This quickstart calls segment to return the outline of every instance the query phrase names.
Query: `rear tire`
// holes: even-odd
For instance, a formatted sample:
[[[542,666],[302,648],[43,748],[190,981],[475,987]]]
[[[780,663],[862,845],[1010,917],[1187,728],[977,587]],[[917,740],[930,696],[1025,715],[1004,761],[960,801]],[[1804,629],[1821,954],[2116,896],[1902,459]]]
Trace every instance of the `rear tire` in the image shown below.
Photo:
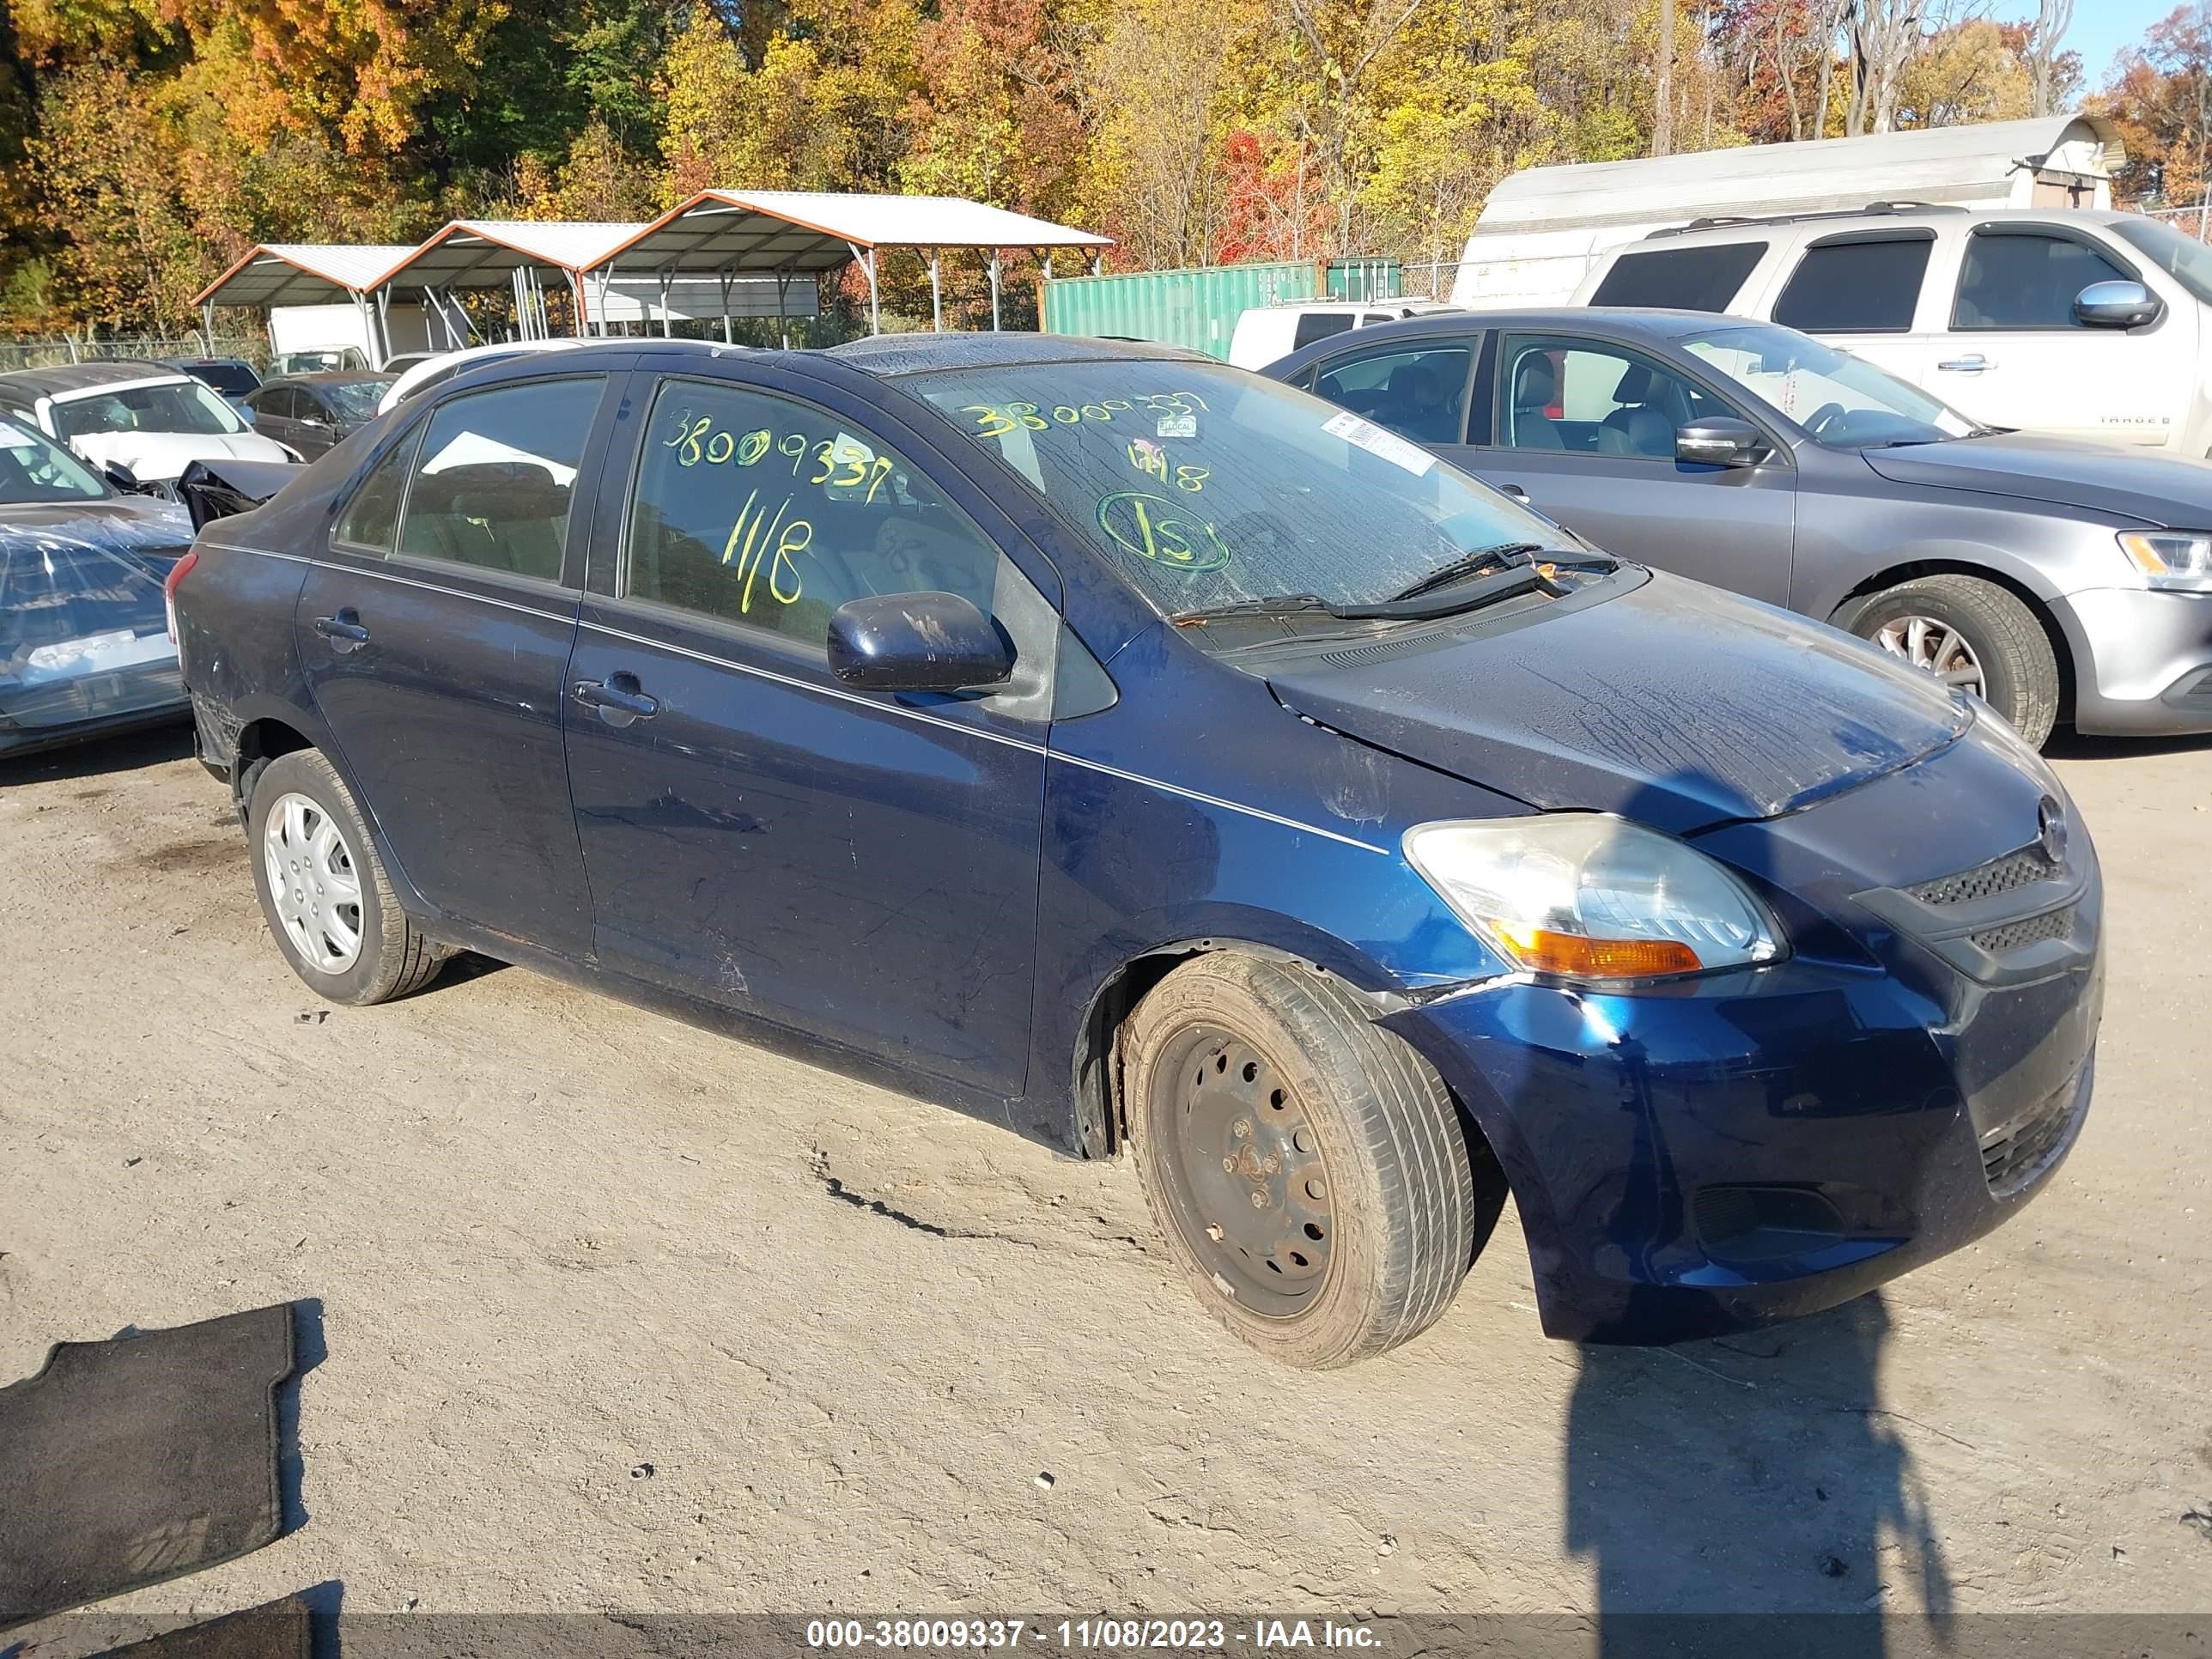
[[[1227,951],[1198,957],[1169,974],[1131,1014],[1121,1035],[1122,1083],[1136,1160],[1147,1202],[1174,1257],[1212,1316],[1245,1342],[1284,1364],[1312,1370],[1343,1366],[1387,1351],[1425,1330],[1449,1306],[1503,1197],[1493,1162],[1480,1160],[1490,1189],[1478,1195],[1470,1151],[1455,1103],[1437,1073],[1337,982],[1305,969]]]
[[[346,1006],[368,1006],[409,994],[434,978],[446,953],[420,932],[398,904],[362,814],[340,775],[318,751],[304,749],[280,756],[260,769],[253,780],[247,815],[249,848],[256,889],[266,921],[282,954],[300,978],[325,999]]]
[[[1979,674],[1978,695],[2039,749],[2055,726],[2061,695],[2060,672],[2052,644],[2033,611],[2010,590],[1984,579],[1945,573],[1910,580],[1871,596],[1848,615],[1846,625],[1856,635],[1923,668],[1948,665],[1962,672],[1969,658]]]

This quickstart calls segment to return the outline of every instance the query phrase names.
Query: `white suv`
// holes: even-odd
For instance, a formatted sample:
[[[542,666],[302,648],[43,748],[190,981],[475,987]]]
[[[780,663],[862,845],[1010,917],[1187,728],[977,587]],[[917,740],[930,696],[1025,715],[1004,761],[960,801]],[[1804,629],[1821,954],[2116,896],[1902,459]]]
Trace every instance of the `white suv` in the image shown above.
[[[2212,353],[2212,250],[2140,214],[2059,209],[1979,210],[1893,204],[1850,213],[1709,221],[1653,234],[1605,254],[1574,295],[1574,303],[1723,312],[1778,323],[1815,335],[1887,368],[1985,425],[2161,449],[2194,458],[2212,453],[2212,400],[2206,396],[2207,356]]]

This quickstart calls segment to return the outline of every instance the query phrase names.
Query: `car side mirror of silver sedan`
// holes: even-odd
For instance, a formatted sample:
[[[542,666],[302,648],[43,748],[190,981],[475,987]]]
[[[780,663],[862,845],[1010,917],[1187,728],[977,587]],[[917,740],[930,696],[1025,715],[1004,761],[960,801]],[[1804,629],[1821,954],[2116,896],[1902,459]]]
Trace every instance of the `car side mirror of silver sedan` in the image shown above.
[[[1756,464],[1764,444],[1761,433],[1748,422],[1732,417],[1711,417],[1677,428],[1675,434],[1674,458],[1680,463],[1728,467],[1747,467]]]
[[[2087,327],[2127,329],[2141,326],[2156,320],[2164,310],[2163,303],[2142,283],[2131,281],[2109,280],[2092,283],[2081,291],[2074,301],[2073,311],[2076,321]]]

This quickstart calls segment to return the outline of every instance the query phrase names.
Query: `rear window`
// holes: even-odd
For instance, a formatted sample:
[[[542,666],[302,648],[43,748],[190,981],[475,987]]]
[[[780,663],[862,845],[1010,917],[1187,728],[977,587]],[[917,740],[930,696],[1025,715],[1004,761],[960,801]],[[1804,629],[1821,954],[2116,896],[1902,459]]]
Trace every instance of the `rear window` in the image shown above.
[[[1297,324],[1293,339],[1293,349],[1304,347],[1315,342],[1352,329],[1355,319],[1348,313],[1302,314]]]
[[[1745,281],[1767,250],[1768,244],[1761,241],[1644,249],[1620,254],[1589,299],[1591,305],[1722,312],[1728,310]]]
[[[194,363],[185,372],[228,397],[240,397],[254,390],[260,383],[256,373],[244,362],[217,362]]]
[[[1932,235],[1910,238],[1848,240],[1814,246],[1806,252],[1776,303],[1772,321],[1808,332],[1906,332],[1911,328],[1922,282],[1932,247]]]

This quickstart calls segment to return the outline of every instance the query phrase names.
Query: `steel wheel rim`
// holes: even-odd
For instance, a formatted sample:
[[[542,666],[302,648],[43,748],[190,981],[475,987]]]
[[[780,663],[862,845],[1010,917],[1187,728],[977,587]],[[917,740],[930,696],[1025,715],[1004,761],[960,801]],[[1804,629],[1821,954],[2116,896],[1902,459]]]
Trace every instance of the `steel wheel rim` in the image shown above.
[[[1873,641],[1884,650],[1936,676],[1946,684],[1985,697],[1984,672],[1977,654],[1960,630],[1930,617],[1914,615],[1896,618],[1881,626]]]
[[[299,955],[317,972],[342,975],[359,959],[362,942],[362,892],[358,868],[344,836],[328,812],[313,799],[294,792],[282,797],[274,804],[264,825],[262,849],[266,878],[277,919]]]
[[[1222,1029],[1199,1025],[1170,1042],[1156,1073],[1153,1125],[1169,1137],[1164,1182],[1176,1226],[1224,1294],[1251,1312],[1273,1318],[1292,1318],[1312,1307],[1331,1275],[1338,1233],[1334,1188],[1304,1102],[1266,1052]]]

